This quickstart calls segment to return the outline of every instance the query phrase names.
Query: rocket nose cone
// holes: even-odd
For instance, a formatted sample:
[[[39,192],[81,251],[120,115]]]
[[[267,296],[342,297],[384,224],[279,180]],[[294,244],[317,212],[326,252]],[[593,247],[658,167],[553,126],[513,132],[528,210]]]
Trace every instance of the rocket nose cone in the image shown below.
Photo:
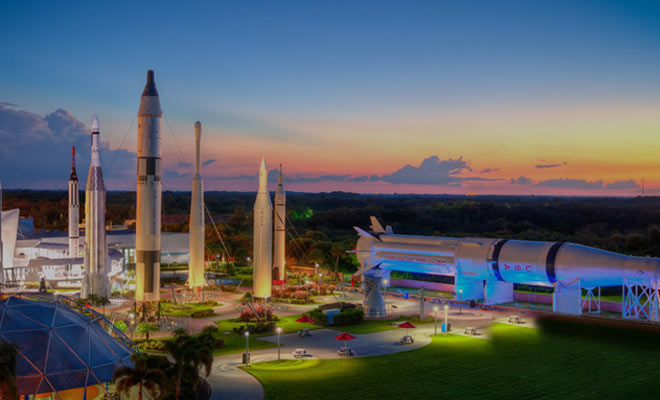
[[[152,70],[148,70],[147,73],[147,80],[142,96],[152,96],[159,97],[158,93],[156,89],[155,82],[154,71]]]
[[[260,170],[265,170],[267,169],[265,159],[263,156],[261,162],[260,166]]]
[[[93,118],[91,126],[91,131],[94,132],[99,132],[99,121],[97,115],[94,115]]]
[[[201,126],[201,122],[199,121],[198,120],[195,124],[195,126]]]

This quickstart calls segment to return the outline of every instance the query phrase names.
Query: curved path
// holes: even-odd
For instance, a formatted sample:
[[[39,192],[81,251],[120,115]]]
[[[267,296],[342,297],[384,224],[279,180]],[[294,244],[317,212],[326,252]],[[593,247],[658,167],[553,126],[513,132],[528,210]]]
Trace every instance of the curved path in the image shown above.
[[[260,400],[264,398],[263,388],[257,379],[237,367],[242,366],[241,353],[215,357],[213,369],[208,379],[213,389],[213,399],[231,399]],[[403,329],[390,330],[364,334],[354,334],[357,340],[353,340],[348,344],[355,352],[357,357],[382,355],[411,350],[425,346],[431,342],[431,336],[434,332],[434,324],[427,324],[415,329],[411,329],[409,333],[415,337],[415,344],[402,345],[399,341],[401,337],[405,333]],[[341,332],[331,329],[321,329],[312,331],[312,337],[300,337],[295,333],[281,335],[281,360],[293,359],[291,352],[297,348],[303,348],[313,354],[314,358],[321,359],[339,358],[336,352],[344,344],[333,339]],[[482,334],[477,338],[487,338],[488,336],[484,331],[493,321],[502,321],[504,317],[502,313],[467,310],[463,310],[462,314],[452,307],[449,314],[453,333],[462,334],[465,327],[476,327]],[[277,360],[277,347],[251,352],[251,363]],[[274,335],[257,339],[274,343],[278,340]],[[438,330],[441,321],[439,312],[438,319]],[[400,304],[404,309],[410,307]]]

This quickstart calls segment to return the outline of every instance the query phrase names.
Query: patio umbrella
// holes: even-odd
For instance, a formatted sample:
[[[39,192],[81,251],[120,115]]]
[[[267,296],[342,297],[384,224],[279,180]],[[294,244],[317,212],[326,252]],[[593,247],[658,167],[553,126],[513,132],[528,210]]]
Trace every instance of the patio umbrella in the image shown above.
[[[333,339],[340,341],[344,341],[344,347],[347,347],[347,341],[350,340],[356,339],[357,338],[345,332],[336,337]]]
[[[305,315],[300,318],[296,320],[296,322],[305,323],[314,323],[314,320],[309,317]]]
[[[405,328],[406,330],[406,335],[408,335],[408,329],[413,329],[417,327],[411,323],[407,321],[397,326],[400,328]]]

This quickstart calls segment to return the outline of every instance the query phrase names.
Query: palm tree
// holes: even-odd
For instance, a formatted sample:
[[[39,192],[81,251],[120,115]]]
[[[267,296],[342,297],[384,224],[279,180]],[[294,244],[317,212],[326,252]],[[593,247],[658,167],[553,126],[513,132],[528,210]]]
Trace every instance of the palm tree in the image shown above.
[[[121,393],[128,394],[131,388],[138,385],[138,399],[142,400],[142,392],[144,387],[148,391],[151,397],[158,398],[162,393],[166,381],[164,372],[161,369],[170,363],[163,357],[152,356],[139,353],[136,353],[131,356],[131,360],[134,364],[134,367],[126,366],[119,367],[114,371],[113,380],[116,384],[116,390]]]
[[[207,377],[210,374],[213,362],[213,351],[215,340],[213,333],[218,328],[208,327],[203,330],[202,334],[196,337],[191,336],[184,332],[177,332],[175,338],[169,342],[169,349],[171,356],[174,360],[174,368],[177,378],[175,398],[180,400],[183,384],[195,391],[199,380],[199,372],[200,368],[204,368]]]
[[[18,398],[16,382],[16,376],[17,372],[16,369],[18,353],[15,347],[10,342],[4,341],[0,341],[0,399],[8,399],[13,400]]]
[[[148,342],[149,339],[149,334],[152,332],[156,332],[159,330],[158,326],[143,322],[138,325],[137,329],[138,333],[143,334]]]

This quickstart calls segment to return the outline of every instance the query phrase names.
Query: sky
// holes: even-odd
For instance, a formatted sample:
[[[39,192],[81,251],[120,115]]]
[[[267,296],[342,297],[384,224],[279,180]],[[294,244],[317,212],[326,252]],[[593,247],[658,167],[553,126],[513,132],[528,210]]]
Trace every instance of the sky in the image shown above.
[[[256,173],[263,156],[272,172],[282,163],[287,191],[313,192],[503,194],[633,196],[645,193],[660,194],[660,3],[656,1],[377,1],[201,1],[0,2],[0,182],[8,188],[66,189],[72,144],[76,146],[78,174],[84,182],[89,164],[89,127],[93,114],[99,114],[103,144],[101,155],[108,190],[135,190],[136,113],[148,69],[154,69],[163,111],[163,183],[166,190],[190,190],[194,140],[193,122],[202,121],[204,189],[256,191]]]

